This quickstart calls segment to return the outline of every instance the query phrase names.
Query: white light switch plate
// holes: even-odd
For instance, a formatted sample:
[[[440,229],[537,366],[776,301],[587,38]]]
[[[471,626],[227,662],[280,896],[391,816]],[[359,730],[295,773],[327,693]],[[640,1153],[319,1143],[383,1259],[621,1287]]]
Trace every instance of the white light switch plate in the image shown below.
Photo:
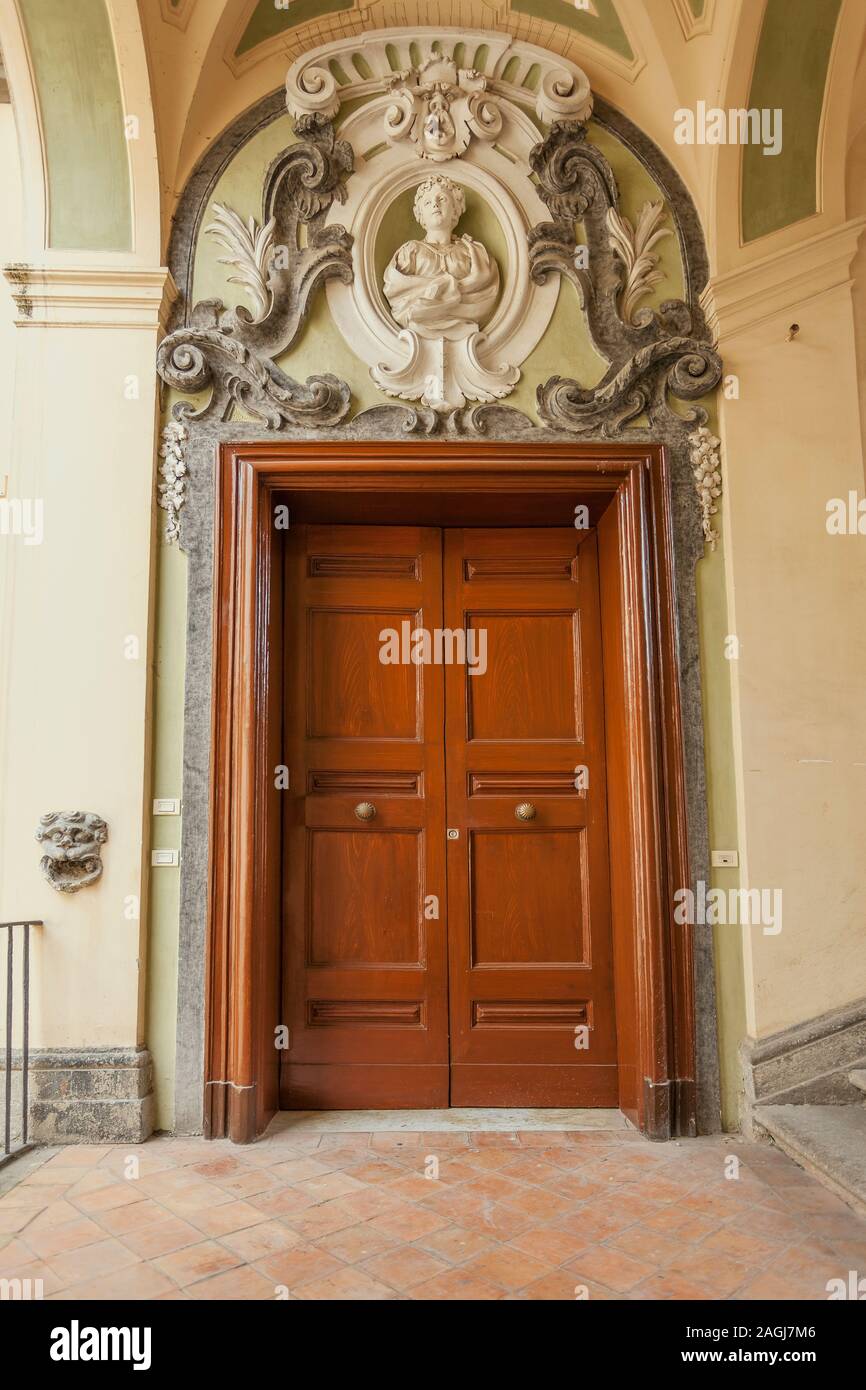
[[[157,849],[152,851],[151,860],[152,867],[171,866],[178,866],[180,857],[178,850],[166,849]]]
[[[153,805],[153,815],[180,815],[181,804],[179,798],[159,798],[154,800]]]

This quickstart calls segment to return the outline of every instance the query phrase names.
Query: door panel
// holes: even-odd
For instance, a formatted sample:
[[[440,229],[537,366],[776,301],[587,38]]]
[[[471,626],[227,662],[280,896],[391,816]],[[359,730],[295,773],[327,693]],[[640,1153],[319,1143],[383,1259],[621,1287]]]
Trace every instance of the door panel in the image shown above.
[[[291,781],[286,797],[284,971],[284,1014],[290,1042],[281,1059],[281,1105],[287,1108],[423,1107],[448,1105],[447,969],[445,916],[443,694],[442,667],[381,663],[382,630],[442,624],[441,533],[436,529],[297,526],[289,532],[286,568],[286,743]],[[424,915],[428,894],[439,898],[439,916]],[[360,820],[354,810],[366,802],[375,807],[371,820]]]
[[[286,746],[292,782],[285,795],[284,1010],[291,1045],[281,1056],[281,1104],[287,1108],[617,1105],[617,1079],[611,953],[600,624],[595,534],[551,529],[445,531],[411,527],[298,526],[290,532],[286,564]],[[460,645],[443,644],[444,664],[381,663],[381,632],[403,626],[474,633],[486,670],[453,661]],[[368,821],[354,813],[366,801],[376,809]],[[531,803],[532,819],[516,818],[520,803]]]
[[[596,541],[593,532],[542,530],[450,530],[445,533],[445,627],[477,629],[476,653],[486,632],[486,671],[456,664],[445,667],[448,825],[460,833],[448,841],[449,927],[452,1105],[617,1105],[617,1084],[605,791],[603,700]],[[528,802],[531,819],[518,819],[516,808]]]

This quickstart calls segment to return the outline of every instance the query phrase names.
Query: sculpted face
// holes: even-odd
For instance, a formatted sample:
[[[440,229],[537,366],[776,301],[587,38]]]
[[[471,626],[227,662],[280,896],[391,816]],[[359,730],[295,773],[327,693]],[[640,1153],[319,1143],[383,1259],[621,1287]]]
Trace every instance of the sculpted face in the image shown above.
[[[452,232],[464,210],[465,205],[462,191],[447,178],[432,178],[419,187],[415,200],[414,211],[416,219],[426,232]]]
[[[73,892],[95,881],[101,876],[103,869],[100,854],[101,845],[107,840],[107,824],[101,817],[92,813],[74,812],[54,812],[42,816],[34,838],[44,847],[41,868],[44,876],[51,885],[60,891]]]
[[[455,126],[450,114],[448,99],[442,90],[437,85],[429,99],[427,114],[423,124],[424,144],[436,151],[443,151],[452,144],[455,138]]]

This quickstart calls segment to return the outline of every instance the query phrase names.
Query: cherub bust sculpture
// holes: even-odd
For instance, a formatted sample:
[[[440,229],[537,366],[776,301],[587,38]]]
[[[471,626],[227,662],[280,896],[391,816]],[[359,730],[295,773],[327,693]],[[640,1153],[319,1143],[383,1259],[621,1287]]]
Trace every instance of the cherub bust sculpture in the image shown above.
[[[413,348],[407,367],[395,369],[382,365],[372,370],[375,381],[390,394],[422,401],[436,410],[447,411],[463,406],[467,399],[487,401],[508,394],[520,372],[507,366],[491,370],[480,365],[476,351],[483,337],[479,328],[493,312],[499,290],[499,268],[484,246],[467,235],[453,238],[454,228],[465,211],[464,189],[443,175],[433,175],[417,187],[413,212],[426,237],[404,243],[393,256],[384,274],[384,292],[394,318]]]

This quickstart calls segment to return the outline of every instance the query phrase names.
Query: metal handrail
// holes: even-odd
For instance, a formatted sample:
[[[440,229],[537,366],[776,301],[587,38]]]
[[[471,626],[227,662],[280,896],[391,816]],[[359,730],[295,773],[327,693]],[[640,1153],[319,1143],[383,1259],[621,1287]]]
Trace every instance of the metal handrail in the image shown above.
[[[5,1065],[4,1126],[4,1147],[0,1164],[32,1147],[28,1142],[29,1095],[29,1022],[30,928],[43,925],[42,920],[32,919],[0,923],[0,930],[8,930],[7,947],[6,992]],[[18,927],[23,929],[22,986],[22,1109],[21,1142],[12,1150],[12,1105],[14,993],[14,930]]]

